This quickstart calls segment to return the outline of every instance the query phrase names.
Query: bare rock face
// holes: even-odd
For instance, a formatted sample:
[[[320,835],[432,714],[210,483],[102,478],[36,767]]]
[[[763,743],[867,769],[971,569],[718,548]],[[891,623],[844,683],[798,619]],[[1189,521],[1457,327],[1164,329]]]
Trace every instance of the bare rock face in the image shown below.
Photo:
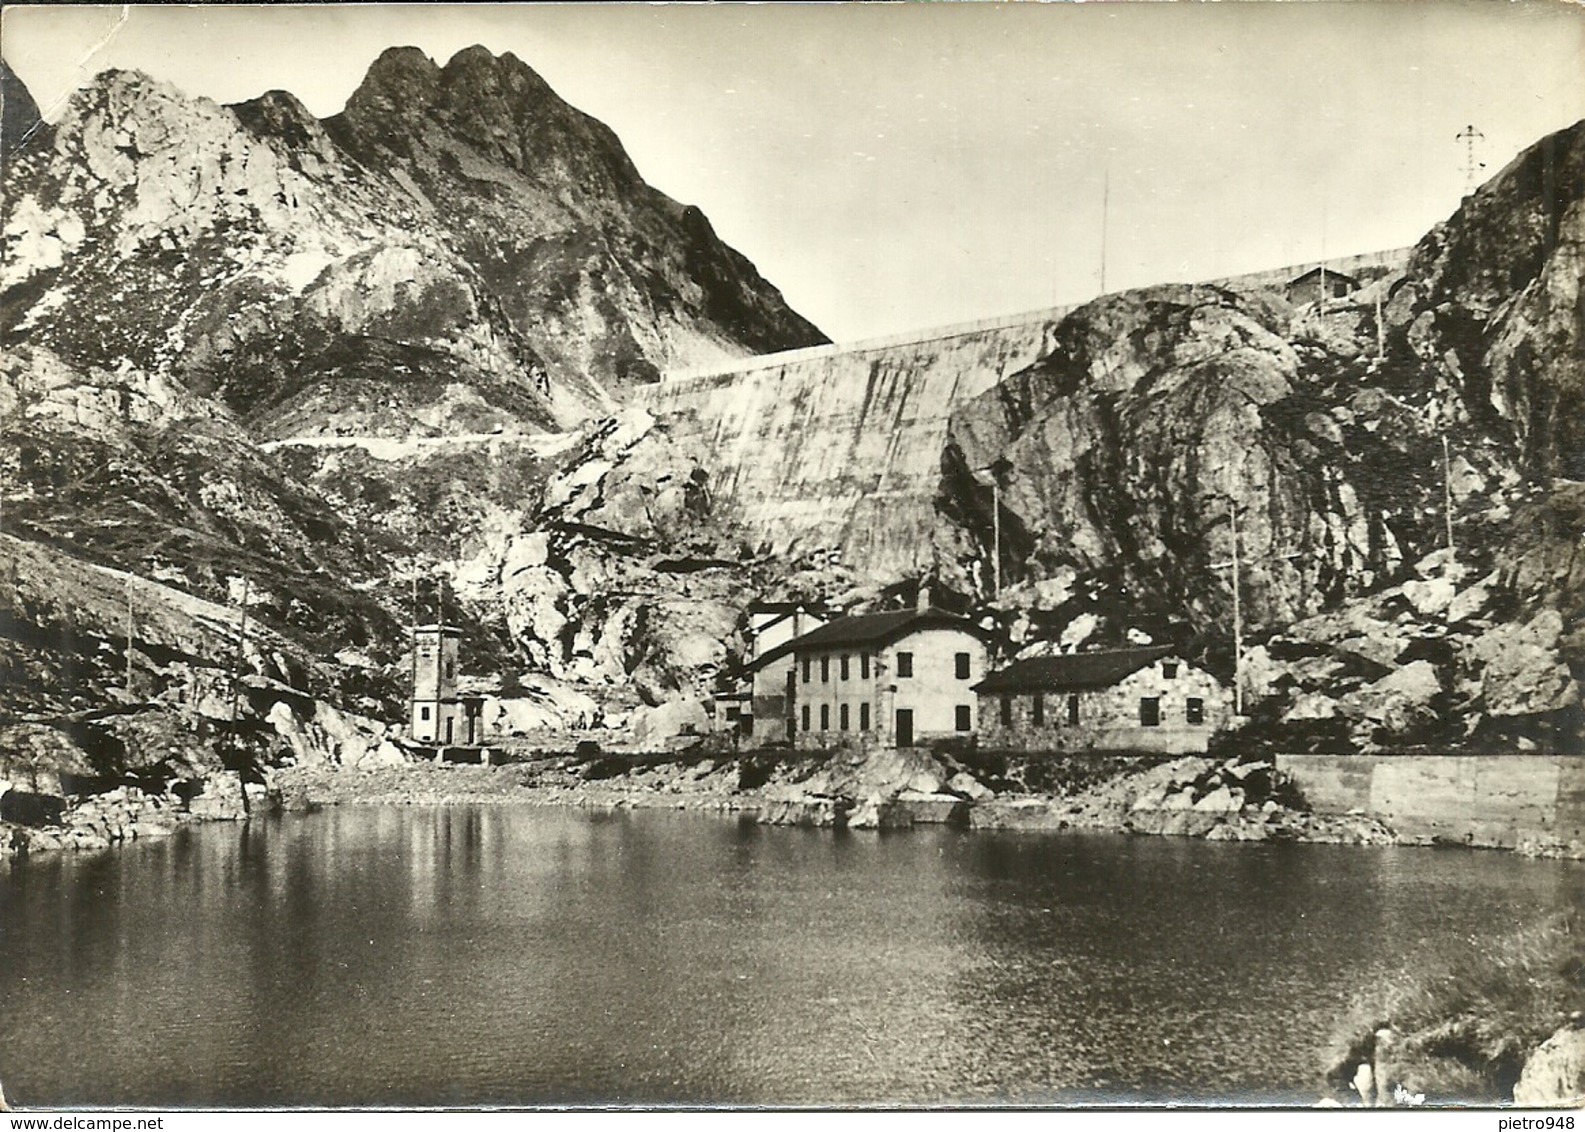
[[[601,123],[565,104],[532,69],[509,53],[498,57],[473,46],[440,67],[414,48],[393,48],[378,59],[342,113],[325,124],[341,148],[366,168],[388,171],[414,210],[441,223],[558,381],[607,387],[614,393],[655,380],[661,368],[813,344],[825,337],[790,309],[747,260],[720,241],[699,209],[679,205],[644,183],[616,136]]]
[[[1443,383],[1457,391],[1472,416],[1517,448],[1518,461],[1528,474],[1585,479],[1585,321],[1580,308],[1581,279],[1585,277],[1585,121],[1540,140],[1464,201],[1457,213],[1419,242],[1403,286],[1392,297],[1388,321]]]
[[[1554,1107],[1577,1108],[1585,1104],[1585,1030],[1572,1026],[1557,1031],[1528,1058],[1513,1092],[1513,1101],[1516,1106],[1541,1108]]]
[[[1245,623],[1288,624],[1375,585],[1402,567],[1405,546],[1428,539],[1420,511],[1430,503],[1429,485],[1412,478],[1387,486],[1406,448],[1432,456],[1431,439],[1407,404],[1356,404],[1368,380],[1362,359],[1291,337],[1287,311],[1273,299],[1209,287],[1162,287],[1107,297],[1072,313],[1060,328],[1051,355],[956,412],[944,461],[943,510],[960,525],[955,560],[937,560],[940,573],[983,588],[991,538],[989,467],[1000,458],[1003,578],[1040,580],[1064,572],[1089,588],[1101,614],[1125,605],[1132,624],[1163,633],[1176,621],[1227,626],[1231,611],[1232,510],[1238,511]]]
[[[131,72],[107,72],[71,100],[47,147],[29,148],[6,166],[5,285],[10,297],[5,327],[10,340],[48,348],[80,367],[130,365],[218,398],[262,437],[345,428],[402,433],[451,427],[460,414],[555,423],[549,382],[535,354],[499,313],[471,268],[450,251],[442,234],[391,203],[395,189],[345,160],[316,120],[289,95],[276,91],[242,107],[226,108]]]

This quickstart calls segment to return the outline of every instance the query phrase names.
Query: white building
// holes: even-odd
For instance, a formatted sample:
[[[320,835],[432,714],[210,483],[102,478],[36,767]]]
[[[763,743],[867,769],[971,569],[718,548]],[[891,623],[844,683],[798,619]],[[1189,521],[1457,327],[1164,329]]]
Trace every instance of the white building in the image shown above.
[[[765,665],[759,662],[770,652],[782,649],[788,642],[829,622],[835,614],[823,606],[796,602],[756,602],[750,605],[745,664],[751,676],[749,685],[734,695],[717,697],[718,727],[735,727],[743,733],[755,735],[763,741],[793,737],[785,722],[791,716],[788,682],[795,661],[789,652]]]
[[[976,725],[976,700],[971,688],[986,672],[987,651],[982,631],[968,620],[938,610],[906,611],[840,618],[763,653],[754,666],[757,703],[761,672],[770,674],[766,684],[780,688],[785,731],[800,748],[912,746],[929,740],[973,735]]]

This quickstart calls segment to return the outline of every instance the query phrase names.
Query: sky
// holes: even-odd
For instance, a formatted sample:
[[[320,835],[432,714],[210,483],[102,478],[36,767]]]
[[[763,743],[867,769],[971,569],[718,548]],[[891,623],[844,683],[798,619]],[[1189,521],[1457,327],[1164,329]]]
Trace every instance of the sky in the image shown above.
[[[1411,244],[1456,208],[1467,186],[1464,127],[1475,125],[1483,179],[1544,134],[1585,118],[1585,5],[1553,0],[1365,0],[1353,3],[985,3],[681,5],[5,6],[0,50],[52,120],[78,86],[106,67],[133,68],[224,103],[286,88],[320,116],[335,114],[385,47],[414,44],[440,63],[472,43],[519,56],[568,101],[614,128],[647,180],[676,199],[700,206],[726,241],[747,255],[793,306],[839,342],[1087,300],[1104,289],[1208,278]]]

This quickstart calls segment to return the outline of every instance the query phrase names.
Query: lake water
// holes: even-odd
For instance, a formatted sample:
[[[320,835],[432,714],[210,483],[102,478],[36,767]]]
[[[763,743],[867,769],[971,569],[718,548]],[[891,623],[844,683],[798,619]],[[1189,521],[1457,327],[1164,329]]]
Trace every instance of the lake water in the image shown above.
[[[922,830],[886,835],[760,827],[721,817],[665,812],[602,814],[530,806],[443,808],[351,808],[183,830],[171,839],[89,857],[41,857],[0,875],[0,1075],[13,1102],[26,1105],[454,1105],[622,1103],[847,1104],[1213,1100],[1313,1102],[1325,1049],[1355,995],[1402,968],[1435,961],[1500,926],[1580,900],[1583,866],[1474,851],[1212,843],[1186,839]]]

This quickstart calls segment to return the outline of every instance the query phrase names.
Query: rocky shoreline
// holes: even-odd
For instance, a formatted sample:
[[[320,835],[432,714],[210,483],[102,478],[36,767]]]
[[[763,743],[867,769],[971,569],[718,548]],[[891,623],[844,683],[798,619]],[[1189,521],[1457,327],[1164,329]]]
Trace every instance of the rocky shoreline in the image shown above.
[[[750,757],[657,760],[610,773],[608,767],[568,757],[495,767],[439,765],[428,763],[345,769],[323,766],[286,768],[273,774],[271,792],[285,811],[329,805],[525,804],[607,809],[675,809],[744,814],[762,823],[826,828],[899,829],[918,824],[948,824],[970,829],[1072,830],[1195,837],[1231,841],[1300,841],[1385,845],[1401,840],[1383,824],[1365,816],[1337,817],[1306,812],[1270,763],[1186,757],[1127,771],[1067,794],[994,789],[947,755],[887,751],[859,757],[838,753],[784,760],[764,769]]]
[[[503,765],[470,765],[381,759],[347,765],[320,759],[265,770],[246,787],[233,771],[183,783],[185,793],[151,794],[126,786],[74,802],[52,820],[28,823],[0,822],[0,858],[57,850],[102,850],[121,843],[167,836],[180,824],[194,820],[236,820],[275,810],[295,812],[333,805],[518,804],[598,809],[672,809],[740,815],[765,825],[886,830],[938,823],[971,830],[1079,831],[1201,838],[1214,841],[1402,845],[1433,845],[1431,838],[1407,835],[1366,814],[1313,813],[1295,787],[1270,761],[1200,757],[1116,759],[1082,768],[1067,781],[1049,782],[1029,767],[970,766],[946,753],[917,749],[865,753],[775,751],[523,757]]]
[[[159,794],[126,784],[79,799],[42,821],[0,821],[0,860],[53,851],[97,851],[136,841],[150,841],[169,837],[180,826],[189,822],[243,820],[253,812],[269,808],[271,804],[267,789],[255,784],[244,784],[239,773],[225,771],[202,780],[188,779]]]

